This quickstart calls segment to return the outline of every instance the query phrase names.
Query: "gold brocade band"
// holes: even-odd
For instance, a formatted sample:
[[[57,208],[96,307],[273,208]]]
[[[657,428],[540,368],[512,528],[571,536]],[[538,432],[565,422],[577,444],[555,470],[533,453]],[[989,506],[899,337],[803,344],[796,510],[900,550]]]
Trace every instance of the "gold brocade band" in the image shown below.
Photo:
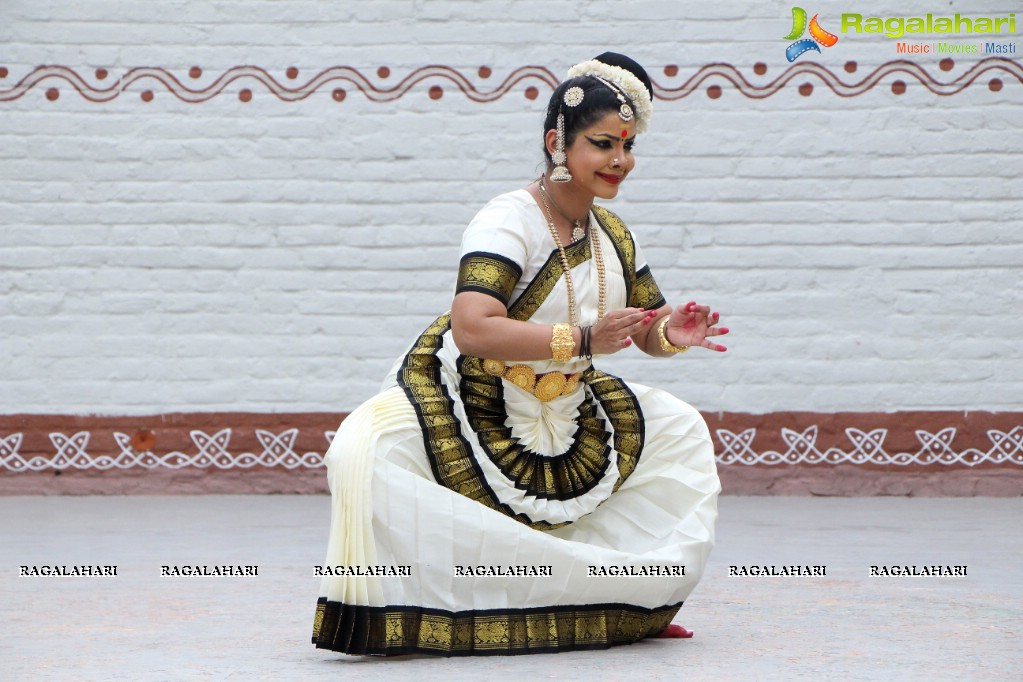
[[[464,255],[460,262],[455,294],[467,291],[474,291],[492,296],[507,306],[515,286],[522,274],[521,268],[514,262],[500,255],[482,252],[473,252]]]
[[[646,264],[637,271],[635,247],[631,234],[623,222],[612,212],[595,204],[592,213],[597,219],[597,226],[611,238],[615,253],[621,264],[626,288],[626,305],[632,307],[643,307],[649,310],[665,306],[666,302]],[[508,318],[518,320],[530,320],[562,276],[557,250],[555,250],[522,293],[508,305]],[[564,247],[570,267],[574,268],[591,258],[590,240],[584,239]]]
[[[636,469],[644,449],[644,416],[638,398],[623,380],[590,367],[580,373],[580,381],[588,387],[576,421],[584,431],[565,455],[550,457],[525,450],[504,423],[505,412],[501,378],[486,374],[478,357],[462,355],[457,364],[462,380],[458,390],[471,428],[467,428],[455,414],[455,404],[441,380],[442,363],[438,355],[446,332],[450,331],[450,313],[437,318],[419,337],[395,374],[398,385],[404,390],[423,429],[423,443],[435,481],[449,489],[537,530],[549,530],[567,525],[572,521],[549,521],[512,510],[498,498],[477,461],[469,439],[480,444],[487,456],[502,468],[503,473],[529,494],[568,499],[590,491],[605,469],[611,448],[617,452],[618,479],[613,488],[617,491]]]
[[[638,401],[621,380],[590,368],[581,372],[578,380],[589,388],[581,398],[576,419],[579,430],[570,448],[558,456],[532,452],[516,439],[505,422],[504,392],[510,390],[502,379],[485,373],[479,358],[467,358],[460,366],[463,377],[463,397],[468,427],[476,435],[484,455],[498,467],[505,478],[526,494],[547,499],[568,500],[587,493],[597,486],[610,465],[610,459],[616,451],[619,479],[615,484],[616,489],[636,470],[643,448],[644,421]],[[538,526],[537,519],[529,523],[532,527],[547,531],[553,524]]]
[[[542,402],[547,402],[561,396],[566,396],[575,391],[579,383],[581,373],[567,374],[560,372],[549,372],[538,375],[528,365],[518,364],[507,367],[503,361],[497,360],[483,360],[483,369],[488,374],[504,378],[526,391],[531,393]]]
[[[628,644],[663,631],[671,622],[683,603],[650,609],[626,604],[571,605],[516,609],[493,609],[455,612],[438,609],[404,606],[371,607],[345,604],[320,598],[317,603],[312,640],[317,647],[353,654],[397,654],[418,653],[445,656],[525,654],[608,648],[615,645]]]

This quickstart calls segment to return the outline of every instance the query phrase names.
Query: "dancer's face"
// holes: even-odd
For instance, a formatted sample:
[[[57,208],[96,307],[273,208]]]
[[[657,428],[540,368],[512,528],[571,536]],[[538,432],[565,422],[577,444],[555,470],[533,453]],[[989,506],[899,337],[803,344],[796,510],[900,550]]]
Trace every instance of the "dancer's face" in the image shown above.
[[[632,151],[635,138],[635,120],[623,122],[616,111],[610,111],[593,125],[578,132],[572,144],[566,148],[567,167],[573,178],[571,183],[575,188],[595,197],[612,200],[617,194],[621,184],[634,167],[635,161]]]

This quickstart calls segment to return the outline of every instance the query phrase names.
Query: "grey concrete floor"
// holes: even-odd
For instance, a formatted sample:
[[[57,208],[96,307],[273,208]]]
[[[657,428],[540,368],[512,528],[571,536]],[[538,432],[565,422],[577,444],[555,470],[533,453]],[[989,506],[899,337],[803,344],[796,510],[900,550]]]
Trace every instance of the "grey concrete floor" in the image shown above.
[[[0,497],[0,595],[0,679],[123,680],[251,679],[294,680],[693,680],[1023,680],[1023,499],[819,498],[721,497],[718,542],[705,577],[676,620],[697,632],[692,640],[650,640],[601,652],[488,658],[354,657],[314,649],[309,640],[318,580],[312,575],[325,550],[329,498],[320,496]],[[256,564],[259,576],[234,578],[158,577],[161,564]],[[19,577],[19,565],[117,564],[117,578]],[[732,564],[826,564],[827,577],[728,577]],[[966,578],[869,577],[869,565],[968,565]]]

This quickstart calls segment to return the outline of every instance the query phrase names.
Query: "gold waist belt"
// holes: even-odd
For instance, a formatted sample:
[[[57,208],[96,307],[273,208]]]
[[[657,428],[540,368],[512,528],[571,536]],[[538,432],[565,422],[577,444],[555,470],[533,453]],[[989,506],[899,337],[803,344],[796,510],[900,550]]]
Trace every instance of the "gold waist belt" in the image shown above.
[[[488,374],[504,378],[523,389],[531,393],[542,402],[548,402],[558,397],[568,395],[574,391],[578,385],[582,373],[566,374],[558,371],[544,373],[537,375],[532,368],[523,364],[516,364],[509,367],[504,361],[496,360],[483,360],[483,369]]]

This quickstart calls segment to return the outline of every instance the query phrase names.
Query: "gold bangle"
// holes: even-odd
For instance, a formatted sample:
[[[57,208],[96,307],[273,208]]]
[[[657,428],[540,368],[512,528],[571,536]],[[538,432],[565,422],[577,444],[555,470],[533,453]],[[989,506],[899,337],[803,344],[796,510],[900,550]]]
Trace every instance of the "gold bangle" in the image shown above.
[[[666,352],[679,353],[683,353],[689,350],[689,346],[675,346],[670,343],[667,338],[665,329],[670,318],[666,316],[662,323],[658,327],[658,332],[661,349]]]
[[[570,325],[563,323],[553,324],[552,338],[550,345],[552,353],[552,359],[557,362],[567,362],[571,360],[575,346]]]

